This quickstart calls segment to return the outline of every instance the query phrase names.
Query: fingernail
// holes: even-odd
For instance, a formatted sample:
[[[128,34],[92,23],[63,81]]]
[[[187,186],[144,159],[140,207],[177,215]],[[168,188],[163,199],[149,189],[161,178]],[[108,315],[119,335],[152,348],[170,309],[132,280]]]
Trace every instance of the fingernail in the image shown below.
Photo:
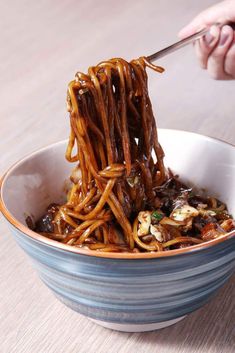
[[[211,45],[213,41],[217,38],[218,38],[219,31],[217,26],[213,25],[212,27],[211,25],[210,31],[206,33],[205,37],[204,38],[205,41],[207,45]]]
[[[228,34],[221,33],[220,39],[219,42],[219,46],[223,46],[226,42],[228,38]]]
[[[209,44],[213,41],[215,37],[209,32],[207,33],[206,33],[205,37],[205,41],[208,45]]]
[[[221,46],[225,45],[226,42],[229,37],[230,32],[230,28],[227,27],[229,26],[224,26],[221,31],[219,42],[219,46]]]

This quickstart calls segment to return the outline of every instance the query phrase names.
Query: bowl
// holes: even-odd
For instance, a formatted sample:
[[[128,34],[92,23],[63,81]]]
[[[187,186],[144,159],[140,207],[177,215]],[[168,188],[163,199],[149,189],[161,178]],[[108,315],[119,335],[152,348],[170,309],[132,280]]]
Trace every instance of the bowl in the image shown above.
[[[96,252],[65,245],[40,235],[27,228],[25,219],[29,214],[35,219],[42,215],[50,202],[63,202],[65,195],[65,181],[69,176],[73,166],[64,159],[67,141],[62,141],[51,145],[29,155],[11,167],[2,178],[0,203],[2,212],[17,243],[29,256],[42,281],[54,292],[55,296],[69,307],[99,324],[112,329],[123,331],[136,332],[152,330],[168,326],[175,323],[205,304],[230,277],[235,267],[235,231],[208,242],[186,248],[165,252],[132,254]],[[235,147],[224,142],[208,137],[183,131],[159,129],[159,139],[166,154],[165,163],[184,180],[206,189],[210,194],[219,198],[226,203],[230,212],[235,216]]]

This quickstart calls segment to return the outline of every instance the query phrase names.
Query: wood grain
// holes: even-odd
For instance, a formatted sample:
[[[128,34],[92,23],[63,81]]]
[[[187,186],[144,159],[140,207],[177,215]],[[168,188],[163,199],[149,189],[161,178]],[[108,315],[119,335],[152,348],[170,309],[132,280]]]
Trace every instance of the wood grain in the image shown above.
[[[4,172],[11,164],[29,152],[67,136],[69,127],[65,106],[66,86],[77,70],[83,70],[103,59],[118,56],[129,59],[151,53],[176,40],[176,32],[200,10],[215,2],[210,0],[178,0],[174,1],[153,0],[137,1],[123,0],[116,1],[74,0],[42,0],[38,1],[22,0],[0,1],[0,75],[1,79],[0,94],[0,175]],[[2,217],[0,223],[0,353],[77,353],[127,353],[131,352],[192,353],[234,353],[235,331],[235,312],[234,308],[235,278],[231,279],[213,300],[202,309],[192,314],[175,326],[158,331],[142,334],[132,334],[110,331],[98,326],[59,303],[39,279],[26,256],[14,242]],[[182,129],[210,135],[235,144],[235,118],[234,81],[220,82],[211,80],[205,71],[201,71],[197,65],[192,48],[188,47],[158,62],[166,68],[166,73],[159,75],[150,74],[149,83],[154,108],[157,113],[158,126],[162,127]]]

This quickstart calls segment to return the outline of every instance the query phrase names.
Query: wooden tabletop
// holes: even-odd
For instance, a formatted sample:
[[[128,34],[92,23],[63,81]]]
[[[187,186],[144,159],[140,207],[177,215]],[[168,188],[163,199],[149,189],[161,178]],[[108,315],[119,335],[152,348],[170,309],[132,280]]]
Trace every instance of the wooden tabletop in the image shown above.
[[[22,0],[0,1],[0,157],[0,176],[14,162],[26,154],[43,146],[67,137],[69,128],[69,122],[65,107],[66,86],[77,70],[85,70],[89,66],[107,58],[118,56],[128,59],[151,53],[175,41],[178,30],[201,9],[215,2],[210,0],[165,0],[121,0],[117,1],[73,0],[42,0],[38,1]],[[7,353],[94,353],[127,353],[131,352],[140,353],[185,353],[189,352],[212,353],[234,353],[235,325],[234,301],[235,291],[235,277],[231,279],[211,302],[176,325],[162,330],[148,333],[120,333],[102,328],[77,313],[73,312],[58,301],[39,279],[26,256],[13,240],[2,216],[0,222],[0,353]],[[150,73],[149,80],[150,92],[159,127],[183,129],[213,136],[235,144],[235,113],[234,81],[224,82],[214,81],[198,67],[192,48],[188,47],[159,61],[167,70],[163,75]]]

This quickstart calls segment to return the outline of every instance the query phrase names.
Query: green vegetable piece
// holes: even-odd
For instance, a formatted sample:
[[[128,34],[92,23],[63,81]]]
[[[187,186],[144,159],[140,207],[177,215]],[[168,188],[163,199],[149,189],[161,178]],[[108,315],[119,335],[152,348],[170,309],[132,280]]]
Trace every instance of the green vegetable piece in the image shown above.
[[[159,221],[165,216],[163,214],[157,211],[155,211],[152,213],[152,217],[153,217],[158,221]]]

